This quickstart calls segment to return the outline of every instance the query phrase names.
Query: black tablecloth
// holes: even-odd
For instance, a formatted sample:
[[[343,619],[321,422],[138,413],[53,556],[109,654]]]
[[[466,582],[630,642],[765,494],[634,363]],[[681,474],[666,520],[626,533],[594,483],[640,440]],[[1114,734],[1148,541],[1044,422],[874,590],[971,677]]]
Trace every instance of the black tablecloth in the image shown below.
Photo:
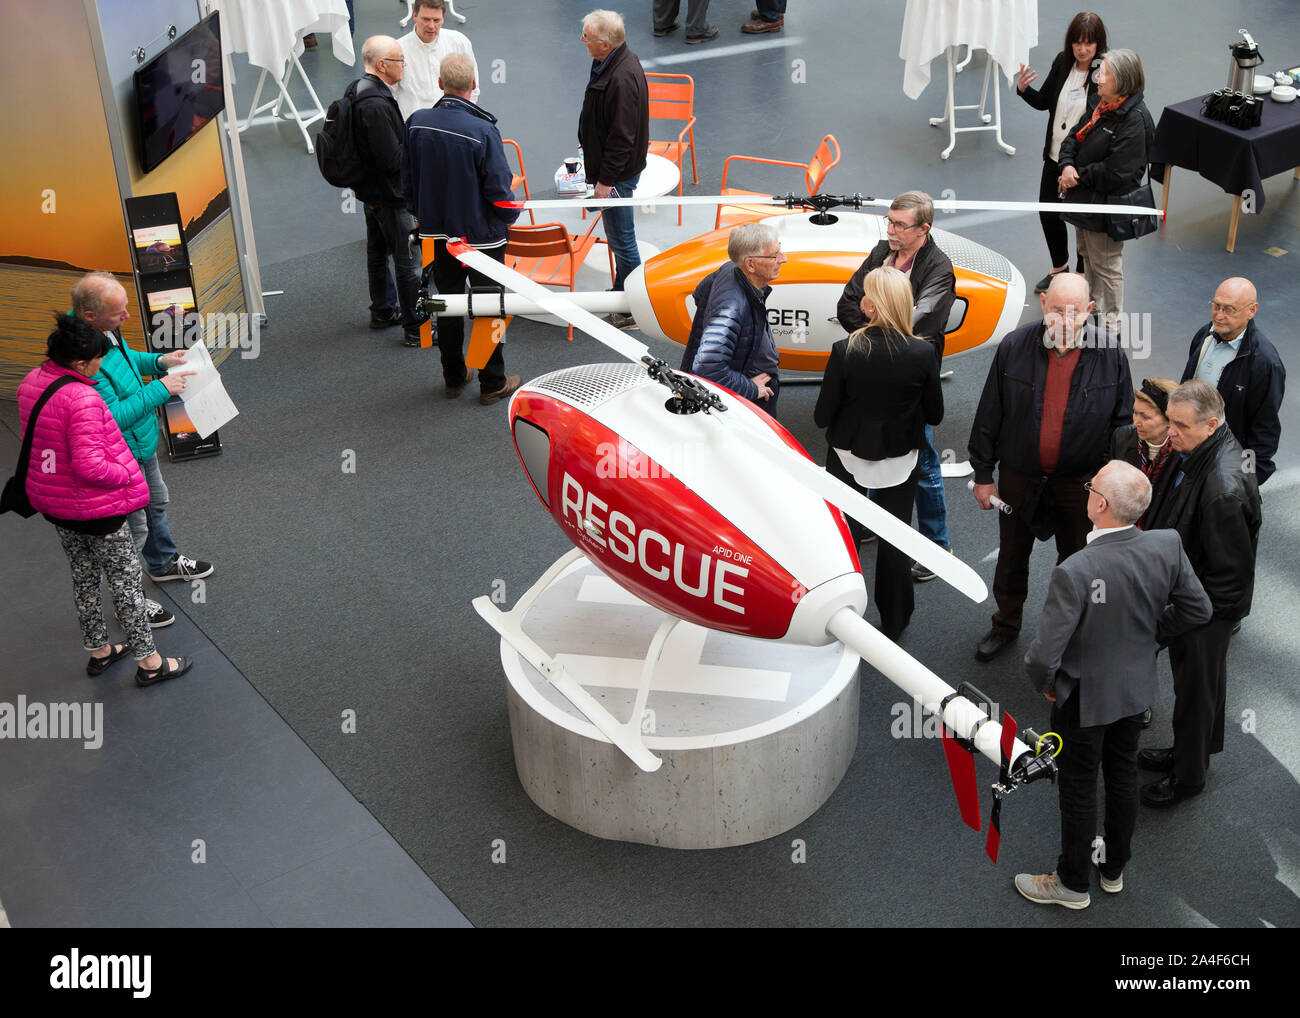
[[[1160,179],[1166,163],[1196,171],[1231,194],[1240,196],[1248,188],[1254,192],[1254,209],[1259,212],[1264,206],[1263,179],[1300,166],[1300,101],[1280,103],[1263,96],[1261,126],[1248,130],[1240,130],[1210,119],[1201,113],[1204,95],[1165,107],[1157,125],[1151,160],[1153,177]]]

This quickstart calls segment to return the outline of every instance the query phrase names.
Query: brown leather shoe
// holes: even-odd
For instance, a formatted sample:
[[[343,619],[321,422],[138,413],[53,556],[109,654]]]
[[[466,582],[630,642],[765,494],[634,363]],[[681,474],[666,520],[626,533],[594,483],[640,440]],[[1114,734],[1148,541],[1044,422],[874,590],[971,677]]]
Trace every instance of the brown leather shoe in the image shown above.
[[[776,21],[764,21],[760,17],[754,16],[751,20],[741,25],[740,30],[747,34],[760,34],[780,31],[783,27],[784,21],[784,16],[779,17]],[[751,12],[756,16],[758,12]]]
[[[464,380],[458,385],[454,386],[449,385],[445,387],[445,396],[450,399],[454,399],[459,397],[464,389],[472,379],[474,375],[473,371],[467,369],[466,376]]]
[[[480,394],[479,401],[481,405],[490,405],[513,394],[522,384],[521,375],[511,375],[507,377],[505,386],[496,392]]]

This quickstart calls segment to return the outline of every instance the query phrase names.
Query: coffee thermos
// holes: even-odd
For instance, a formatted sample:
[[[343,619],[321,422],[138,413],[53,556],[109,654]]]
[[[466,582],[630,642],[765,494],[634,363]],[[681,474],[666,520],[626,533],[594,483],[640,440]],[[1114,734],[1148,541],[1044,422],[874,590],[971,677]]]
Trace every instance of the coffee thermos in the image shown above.
[[[1247,30],[1243,28],[1238,31],[1245,41],[1229,43],[1231,57],[1228,81],[1224,90],[1231,93],[1238,92],[1248,96],[1252,94],[1256,68],[1262,64],[1263,60],[1257,45]]]

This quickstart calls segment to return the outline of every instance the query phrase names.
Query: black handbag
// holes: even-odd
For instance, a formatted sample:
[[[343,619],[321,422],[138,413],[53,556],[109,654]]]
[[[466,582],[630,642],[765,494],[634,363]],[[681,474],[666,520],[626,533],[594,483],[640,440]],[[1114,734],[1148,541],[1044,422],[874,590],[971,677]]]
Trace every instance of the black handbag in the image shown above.
[[[1107,215],[1106,233],[1112,240],[1120,242],[1136,239],[1154,232],[1157,228],[1158,217],[1154,215],[1124,213]],[[1109,194],[1105,196],[1105,203],[1115,205],[1132,205],[1156,208],[1153,191],[1150,184],[1149,165],[1145,182],[1130,192],[1123,194]]]
[[[27,495],[26,482],[34,435],[34,427],[40,412],[56,391],[65,385],[82,380],[71,376],[63,376],[47,387],[37,401],[30,414],[14,475],[7,481],[0,496],[0,514],[12,511],[24,518],[30,518],[36,512]]]

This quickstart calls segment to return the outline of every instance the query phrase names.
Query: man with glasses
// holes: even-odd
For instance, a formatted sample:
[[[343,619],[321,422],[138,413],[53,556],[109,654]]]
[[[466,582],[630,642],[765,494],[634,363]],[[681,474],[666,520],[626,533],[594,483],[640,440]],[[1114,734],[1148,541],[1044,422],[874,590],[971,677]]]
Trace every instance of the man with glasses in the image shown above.
[[[733,227],[728,240],[729,261],[703,279],[692,294],[697,309],[680,368],[709,379],[745,397],[776,417],[779,358],[767,316],[766,300],[786,258],[781,249],[779,236],[773,226],[751,222]]]
[[[1262,485],[1275,470],[1274,458],[1280,439],[1279,409],[1284,395],[1285,370],[1275,346],[1257,329],[1254,318],[1259,306],[1254,285],[1247,279],[1236,277],[1221,282],[1210,304],[1211,321],[1194,335],[1181,381],[1197,378],[1217,388],[1226,406],[1226,425],[1243,448],[1251,451],[1257,483]]]
[[[987,377],[971,431],[968,451],[974,471],[974,496],[981,509],[990,509],[995,495],[1014,508],[1011,514],[998,513],[1000,543],[994,578],[994,595],[998,608],[974,655],[978,661],[989,661],[1018,638],[1028,586],[1028,564],[1035,540],[1055,539],[1058,565],[1085,545],[1089,524],[1086,493],[1082,485],[1106,460],[1112,431],[1130,422],[1134,398],[1127,355],[1113,336],[1101,330],[1090,318],[1094,308],[1084,276],[1060,272],[1040,299],[1044,318],[1012,330],[1000,343]]]
[[[352,101],[356,145],[365,168],[364,178],[354,189],[355,197],[363,203],[366,227],[368,281],[372,328],[379,329],[399,324],[403,326],[405,346],[418,347],[420,319],[415,310],[419,281],[419,262],[412,250],[411,235],[416,223],[407,209],[401,178],[405,131],[404,120],[391,88],[403,78],[405,59],[396,39],[383,35],[368,38],[361,49],[366,74],[350,85],[344,95]],[[388,266],[390,257],[396,277],[396,287]]]
[[[1035,688],[1052,704],[1050,728],[1062,737],[1063,747],[1058,757],[1061,849],[1054,874],[1017,874],[1016,890],[1031,901],[1077,909],[1090,905],[1091,857],[1097,826],[1097,771],[1102,770],[1105,785],[1104,846],[1096,857],[1103,892],[1120,892],[1138,810],[1138,749],[1142,711],[1157,695],[1156,651],[1172,637],[1210,621],[1211,606],[1176,533],[1138,530],[1134,525],[1150,503],[1152,487],[1140,469],[1114,459],[1085,484],[1087,516],[1094,526],[1085,547],[1055,567],[1035,638],[1025,658],[1026,671]]]
[[[894,197],[885,221],[886,240],[881,240],[847,283],[837,306],[837,318],[849,334],[868,325],[860,306],[866,273],[887,264],[907,274],[914,296],[913,334],[932,343],[940,361],[943,354],[946,324],[955,298],[955,276],[950,259],[938,248],[930,234],[934,216],[933,200],[922,191],[908,191]],[[933,426],[926,425],[924,442],[919,450],[919,472],[916,492],[917,526],[921,534],[948,551],[950,548],[946,517],[946,502],[939,457],[933,445]],[[922,583],[936,578],[934,572],[915,562],[912,567],[913,579]]]
[[[1261,510],[1256,471],[1249,469],[1248,457],[1224,421],[1224,402],[1218,391],[1206,381],[1192,378],[1170,393],[1167,410],[1170,439],[1180,461],[1166,469],[1176,469],[1171,485],[1163,490],[1161,503],[1151,511],[1149,529],[1177,529],[1190,560],[1212,603],[1213,619],[1169,643],[1175,697],[1172,747],[1142,750],[1137,760],[1144,769],[1167,772],[1164,778],[1142,788],[1141,801],[1153,808],[1168,808],[1202,791],[1211,755],[1222,751],[1224,743],[1228,646],[1234,624],[1250,613]]]

